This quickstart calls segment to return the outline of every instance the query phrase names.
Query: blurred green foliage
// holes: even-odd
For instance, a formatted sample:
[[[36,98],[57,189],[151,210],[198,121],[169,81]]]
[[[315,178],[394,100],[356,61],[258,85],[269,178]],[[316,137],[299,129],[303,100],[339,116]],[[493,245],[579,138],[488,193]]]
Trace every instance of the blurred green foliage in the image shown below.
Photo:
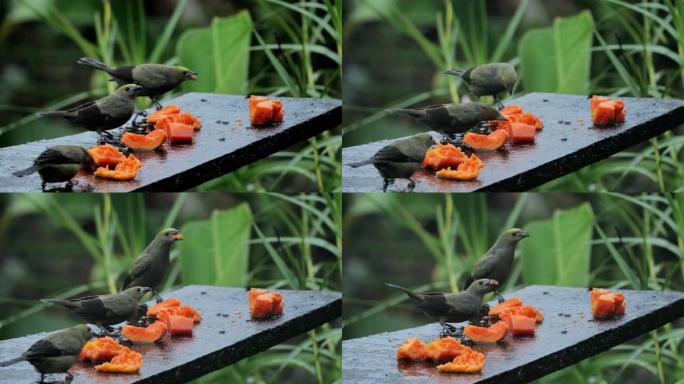
[[[449,67],[469,68],[486,62],[506,61],[517,67],[521,79],[512,98],[535,91],[661,98],[681,98],[684,94],[684,0],[625,1],[621,0],[553,0],[539,1],[517,0],[437,0],[420,2],[407,0],[348,0],[345,4],[345,45],[347,52],[344,81],[344,146],[350,146],[413,134],[421,128],[404,118],[388,115],[387,110],[463,100],[468,92],[460,80],[442,74]],[[590,191],[654,192],[677,191],[684,185],[684,173],[682,127],[674,127],[674,131],[541,187],[538,191]]]
[[[92,56],[112,66],[150,62],[185,65],[200,72],[200,81],[187,83],[176,92],[166,95],[165,99],[176,97],[179,93],[190,91],[323,98],[341,98],[341,27],[341,0],[325,0],[284,2],[277,0],[173,0],[169,1],[133,0],[46,1],[40,0],[8,0],[5,7],[0,7],[0,15],[5,16],[0,26],[0,47],[4,53],[0,65],[0,78],[5,86],[0,91],[0,145],[5,146],[67,135],[79,131],[59,122],[39,120],[34,116],[37,111],[67,107],[112,92],[114,86],[104,73],[87,70],[75,64],[77,57]],[[342,141],[338,127],[330,127],[330,131],[267,159],[200,186],[200,191],[290,191],[327,192],[339,190],[341,167],[338,160]],[[149,100],[139,100],[140,107],[148,107]]]
[[[647,290],[683,290],[684,283],[684,194],[663,195],[583,194],[498,194],[425,195],[373,194],[344,196],[344,247],[345,251],[343,324],[345,339],[422,325],[429,321],[406,301],[406,296],[384,286],[385,281],[421,290],[456,291],[461,284],[462,277],[487,250],[503,230],[513,227],[525,228],[531,233],[518,248],[516,266],[504,290],[511,291],[532,284],[550,284]],[[677,383],[684,374],[684,323],[680,320],[538,381],[542,383]]]
[[[62,328],[77,322],[62,311],[46,307],[37,299],[51,297],[70,297],[116,290],[133,261],[160,229],[174,226],[183,230],[184,240],[172,248],[172,264],[163,284],[163,292],[188,284],[209,284],[219,286],[263,287],[277,289],[341,290],[341,199],[339,195],[222,194],[206,193],[201,194],[55,195],[28,194],[0,195],[0,320],[0,337],[7,338]],[[305,382],[332,383],[341,381],[340,343],[342,332],[339,324],[331,323],[197,380],[196,383],[222,383],[228,381],[238,383]]]

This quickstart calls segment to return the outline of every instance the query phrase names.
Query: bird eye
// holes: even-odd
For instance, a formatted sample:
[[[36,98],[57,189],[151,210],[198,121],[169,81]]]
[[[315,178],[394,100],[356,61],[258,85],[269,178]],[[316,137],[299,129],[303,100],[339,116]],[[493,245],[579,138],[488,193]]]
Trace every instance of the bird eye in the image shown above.
[[[479,285],[484,285],[484,283],[485,282],[481,281],[480,280]]]

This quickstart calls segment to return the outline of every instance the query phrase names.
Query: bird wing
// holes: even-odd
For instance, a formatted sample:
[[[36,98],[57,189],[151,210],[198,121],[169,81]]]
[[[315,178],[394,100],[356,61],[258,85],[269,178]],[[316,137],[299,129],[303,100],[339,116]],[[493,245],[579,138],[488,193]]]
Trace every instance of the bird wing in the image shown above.
[[[48,357],[68,355],[73,354],[73,353],[63,350],[53,344],[47,337],[36,342],[25,352],[23,356],[28,360],[35,358],[44,357]]]
[[[62,152],[51,148],[49,148],[42,152],[34,161],[34,165],[55,164],[80,164],[80,159],[74,159],[70,157]]]
[[[96,102],[94,101],[90,101],[90,102],[77,106],[71,109],[67,110],[67,112],[77,112],[81,110],[86,109],[94,105],[95,105]]]
[[[144,253],[134,261],[133,265],[128,273],[124,282],[123,289],[131,288],[131,283],[145,272],[147,268],[146,267],[147,264],[142,262],[142,259],[147,255]]]
[[[118,293],[120,294],[107,295],[102,298],[102,303],[108,308],[109,313],[118,316],[126,316],[130,314],[136,304],[134,299],[124,294]]]
[[[105,125],[110,119],[110,117],[102,113],[97,103],[96,102],[92,102],[85,105],[78,107],[70,112],[77,112],[77,116],[71,121],[75,124],[100,125]]]
[[[445,297],[445,301],[450,309],[450,314],[454,315],[461,316],[465,319],[471,319],[475,318],[479,315],[482,302],[482,298],[467,292],[456,294],[450,294]]]
[[[423,293],[424,299],[423,301],[415,301],[415,306],[431,316],[437,316],[445,314],[450,312],[451,308],[447,302],[445,294],[440,293]]]
[[[127,84],[134,83],[133,78],[133,72],[134,66],[125,66],[121,67],[111,70],[113,71],[108,72],[114,79],[118,83],[123,84]]]
[[[494,269],[496,260],[493,256],[487,255],[477,262],[473,268],[471,275],[473,279],[488,278],[493,278],[491,275]]]
[[[168,80],[166,74],[165,68],[157,65],[139,65],[134,69],[133,74],[136,83],[146,88],[151,89],[162,88],[168,86]]]
[[[417,160],[409,154],[403,152],[399,147],[393,145],[389,145],[382,148],[374,155],[373,160],[377,162],[382,162],[386,161],[395,162],[419,162],[423,159]]]
[[[105,307],[101,297],[95,296],[91,296],[79,300],[81,304],[80,307],[73,309],[72,312],[73,315],[82,318],[87,319],[91,318],[96,319],[106,318],[111,316],[111,311]]]

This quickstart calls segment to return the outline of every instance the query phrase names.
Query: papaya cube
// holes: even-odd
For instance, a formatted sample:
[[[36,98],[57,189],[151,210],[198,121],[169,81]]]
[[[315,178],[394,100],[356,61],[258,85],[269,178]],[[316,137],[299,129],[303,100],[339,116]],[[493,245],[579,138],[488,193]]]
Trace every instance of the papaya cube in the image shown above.
[[[518,315],[510,315],[510,330],[511,334],[516,335],[534,335],[535,331],[536,322],[534,318]]]
[[[193,319],[184,316],[174,315],[169,315],[167,319],[169,332],[172,336],[183,335],[192,335],[193,327],[194,323]]]
[[[427,352],[425,344],[421,340],[417,338],[411,338],[406,340],[404,344],[397,348],[396,355],[398,360],[423,361],[427,359]]]

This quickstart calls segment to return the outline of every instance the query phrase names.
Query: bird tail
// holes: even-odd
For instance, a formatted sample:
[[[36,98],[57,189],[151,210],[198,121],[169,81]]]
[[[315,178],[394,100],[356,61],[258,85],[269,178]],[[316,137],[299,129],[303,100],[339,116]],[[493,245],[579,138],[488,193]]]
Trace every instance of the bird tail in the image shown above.
[[[40,301],[46,304],[51,304],[60,305],[69,308],[74,308],[78,307],[78,304],[74,302],[68,300],[60,299],[41,299]]]
[[[398,289],[404,292],[405,293],[412,299],[420,301],[423,301],[423,295],[403,287],[389,283],[386,283],[387,286]]]
[[[426,112],[427,111],[415,109],[394,109],[389,112],[401,114],[406,114],[413,117],[420,117],[425,116]]]
[[[71,113],[67,111],[50,111],[48,112],[41,112],[36,114],[36,116],[41,117],[67,117],[71,116]]]
[[[112,69],[112,68],[101,62],[97,60],[91,58],[86,57],[80,58],[77,62],[78,64],[83,65],[97,69],[102,70],[108,73],[113,70]]]
[[[446,71],[445,74],[451,75],[459,77],[463,77],[467,71],[463,69],[460,69],[454,68]]]
[[[25,169],[14,172],[11,174],[17,177],[22,177],[27,176],[36,172],[36,168],[33,166],[32,166]]]
[[[25,360],[26,359],[22,356],[6,361],[0,363],[0,367],[7,367]]]
[[[360,162],[346,164],[349,166],[353,168],[357,168],[369,165],[373,163],[373,161],[369,159],[369,160],[362,161]]]

